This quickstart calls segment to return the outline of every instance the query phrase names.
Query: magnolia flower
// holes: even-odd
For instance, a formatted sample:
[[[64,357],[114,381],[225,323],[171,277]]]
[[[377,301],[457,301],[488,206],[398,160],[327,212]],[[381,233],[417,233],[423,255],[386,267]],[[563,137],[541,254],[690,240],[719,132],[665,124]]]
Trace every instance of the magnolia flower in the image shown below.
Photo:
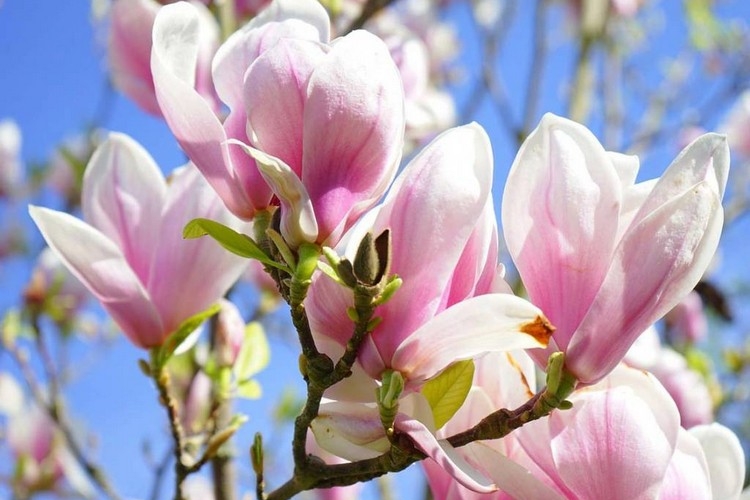
[[[708,321],[705,313],[703,301],[697,292],[692,291],[671,310],[666,316],[666,320],[669,327],[668,334],[671,340],[679,344],[689,343],[690,344],[698,342],[704,339],[708,333]]]
[[[418,392],[421,386],[455,361],[469,359],[488,352],[545,346],[552,329],[540,311],[523,299],[507,294],[491,292],[497,277],[497,231],[490,190],[493,165],[489,140],[481,127],[473,124],[446,131],[424,149],[402,172],[383,203],[365,217],[343,240],[340,250],[351,259],[363,235],[367,232],[378,234],[388,228],[392,236],[391,271],[404,281],[394,296],[374,311],[382,320],[361,346],[358,359],[363,371],[333,389],[328,396],[339,400],[324,405],[312,427],[321,447],[350,460],[376,456],[388,449],[388,441],[373,400],[376,383],[386,371],[398,372],[405,384],[395,421],[395,431],[408,434],[421,450],[465,485],[480,491],[492,491],[492,487],[466,467],[447,442],[436,438],[432,413],[424,397]],[[311,329],[321,342],[328,337],[342,351],[351,334],[352,324],[345,311],[353,305],[352,293],[326,277],[320,277],[311,285],[306,303]]]
[[[0,121],[0,198],[11,196],[17,188],[22,172],[22,164],[20,154],[22,137],[20,129],[14,121],[8,119]]]
[[[94,492],[93,487],[71,453],[64,445],[64,441],[55,424],[40,407],[24,399],[23,391],[9,374],[0,372],[0,416],[6,417],[7,429],[2,429],[7,437],[7,443],[13,456],[19,465],[11,480],[14,490],[29,495],[35,492],[48,491],[63,492],[61,488],[64,482],[74,489],[78,496],[85,498],[93,498]]]
[[[82,207],[86,223],[68,214],[30,205],[30,213],[48,244],[68,267],[100,301],[130,340],[141,348],[157,347],[188,318],[202,311],[221,298],[245,269],[247,261],[229,253],[210,239],[182,240],[182,228],[194,217],[206,217],[237,226],[237,221],[225,209],[194,168],[189,165],[175,172],[168,184],[153,160],[141,146],[125,135],[112,133],[91,158],[84,177]]]
[[[694,288],[709,264],[718,244],[723,220],[722,197],[727,178],[729,161],[725,137],[713,134],[704,135],[682,151],[659,180],[635,184],[638,158],[606,152],[589,130],[576,123],[548,114],[523,144],[511,168],[505,188],[502,209],[503,227],[508,248],[532,302],[543,310],[557,329],[549,351],[531,353],[542,367],[551,349],[566,351],[566,366],[581,382],[596,383],[619,363],[635,339],[650,325],[663,316]]]
[[[359,30],[328,45],[330,26],[325,9],[316,1],[277,0],[219,47],[213,62],[213,78],[219,95],[231,112],[223,124],[211,111],[207,102],[189,84],[184,67],[197,56],[198,13],[188,4],[167,5],[156,18],[151,62],[157,96],[164,116],[183,149],[209,181],[232,212],[245,219],[268,207],[274,194],[282,205],[282,233],[293,247],[304,240],[333,243],[368,208],[380,198],[393,177],[400,158],[403,135],[403,92],[397,71],[384,44],[374,36]]]
[[[679,416],[672,400],[654,377],[645,372],[621,365],[600,383],[577,391],[568,399],[574,404],[571,410],[553,412],[549,417],[528,423],[514,433],[533,467],[510,462],[490,444],[476,443],[468,446],[466,451],[469,461],[515,498],[524,499],[579,499],[583,500],[603,498],[621,499],[644,498],[658,499],[681,498],[737,498],[744,479],[744,458],[737,437],[729,430],[719,425],[697,427],[687,432],[679,426]]]
[[[472,387],[463,405],[444,427],[437,432],[438,437],[448,437],[466,430],[477,424],[481,419],[500,408],[515,408],[525,403],[536,392],[535,368],[532,360],[522,351],[505,353],[491,353],[476,360]],[[492,460],[496,465],[495,470],[504,470],[506,474],[495,474],[492,478],[500,490],[489,494],[481,494],[467,489],[432,461],[422,461],[434,500],[475,499],[498,500],[512,498],[543,498],[551,492],[551,488],[540,480],[543,474],[535,474],[535,480],[523,480],[531,471],[539,468],[528,456],[515,437],[515,432],[503,438],[479,443],[471,443],[456,450],[466,460],[473,460],[472,450],[477,447],[488,447],[493,451]],[[481,468],[481,464],[474,465]]]
[[[713,402],[707,385],[701,374],[689,367],[687,361],[681,354],[662,344],[656,329],[652,326],[645,331],[635,342],[626,354],[624,360],[629,366],[651,372],[665,388],[674,401],[680,414],[680,420],[681,426],[688,429],[700,424],[708,424],[713,422]]]
[[[157,103],[150,63],[152,43],[152,30],[157,14],[162,7],[156,0],[114,0],[110,12],[111,19],[108,46],[110,68],[114,85],[137,104],[143,110],[154,115],[161,115],[161,111]],[[219,105],[213,86],[210,73],[210,62],[219,44],[219,27],[211,12],[201,2],[192,2],[196,12],[196,18],[200,25],[199,38],[195,40],[197,52],[194,61],[185,62],[186,66],[182,68],[186,79],[195,90],[207,99],[212,109],[218,111]]]
[[[719,128],[721,132],[727,135],[727,139],[733,152],[738,154],[741,158],[750,158],[750,134],[749,130],[750,122],[750,91],[745,91],[737,100],[728,113]]]

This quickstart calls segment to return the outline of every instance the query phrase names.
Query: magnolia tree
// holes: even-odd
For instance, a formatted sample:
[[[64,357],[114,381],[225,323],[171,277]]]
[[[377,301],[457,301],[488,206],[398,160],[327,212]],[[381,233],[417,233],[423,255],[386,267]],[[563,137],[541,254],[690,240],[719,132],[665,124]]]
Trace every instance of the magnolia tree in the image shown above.
[[[151,498],[286,499],[310,490],[318,498],[359,498],[364,481],[379,480],[382,499],[395,495],[383,478],[419,462],[426,479],[395,482],[404,498],[466,499],[739,498],[746,478],[742,437],[749,351],[720,335],[733,329],[730,305],[743,299],[709,276],[723,229],[744,215],[750,118],[747,27],[714,15],[710,1],[687,1],[668,10],[684,16],[685,52],[672,61],[661,82],[638,78],[643,48],[663,7],[658,1],[535,1],[525,96],[509,93],[497,58],[501,50],[518,51],[513,21],[531,8],[524,2],[489,0],[470,2],[259,0],[188,1],[116,0],[94,6],[108,19],[107,64],[113,86],[147,113],[163,119],[187,158],[185,166],[159,166],[139,142],[122,132],[91,131],[80,141],[68,143],[24,185],[20,149],[22,131],[9,120],[0,125],[0,193],[9,205],[26,203],[41,184],[59,191],[56,209],[30,203],[27,211],[46,244],[16,306],[5,312],[0,363],[0,406],[4,455],[0,481],[15,499],[45,495],[119,499],[145,493],[113,481],[65,400],[67,360],[51,354],[80,334],[101,335],[109,319],[142,355],[132,370],[131,391],[153,391],[169,453],[155,467]],[[268,318],[286,316],[305,391],[293,402],[263,398],[256,375],[263,370],[292,370],[269,361]],[[285,405],[291,424],[289,457],[276,452],[274,435],[245,431],[267,407]],[[651,155],[666,143],[680,150],[654,180],[642,179],[638,155]],[[493,140],[517,152],[499,192],[493,192]],[[709,81],[720,90],[706,99],[688,98],[693,78]],[[544,82],[554,74],[558,116],[547,112]],[[23,234],[6,238],[5,255],[22,252]],[[565,49],[571,53],[572,70],[552,63]],[[492,133],[470,119],[490,111]],[[239,409],[237,398],[257,399],[254,413]],[[466,47],[483,52],[478,75]],[[247,294],[256,297],[254,308],[241,307]],[[91,296],[107,316],[86,307]],[[112,429],[97,438],[104,441],[122,430]],[[242,467],[252,470],[252,479],[236,473]]]

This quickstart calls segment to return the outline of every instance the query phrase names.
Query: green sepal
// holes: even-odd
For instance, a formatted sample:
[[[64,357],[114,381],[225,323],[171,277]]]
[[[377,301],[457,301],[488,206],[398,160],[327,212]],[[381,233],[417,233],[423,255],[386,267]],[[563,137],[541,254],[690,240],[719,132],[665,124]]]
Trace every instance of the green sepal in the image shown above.
[[[423,385],[421,392],[427,400],[433,413],[436,429],[439,429],[448,422],[463,404],[471,388],[475,369],[473,360],[465,360],[456,362],[450,365],[437,376],[429,380]]]
[[[298,249],[298,263],[295,269],[295,279],[299,281],[306,281],[311,279],[314,272],[317,268],[317,264],[321,253],[321,246],[311,243],[302,243]]]
[[[255,432],[253,443],[250,449],[251,463],[254,471],[256,475],[263,475],[264,463],[263,445],[262,434],[259,432]]]
[[[271,228],[267,228],[266,234],[273,243],[281,256],[288,266],[287,273],[289,269],[294,269],[296,266],[296,260],[291,250],[281,234],[277,231]]]
[[[152,350],[152,367],[157,371],[163,367],[183,342],[205,321],[219,312],[221,307],[218,303],[211,306],[205,310],[194,315],[183,321],[179,327],[171,334],[167,338],[161,346],[157,347]]]
[[[234,254],[242,257],[257,260],[266,265],[287,271],[285,266],[276,262],[267,255],[257,244],[252,238],[220,223],[216,221],[203,218],[196,218],[187,223],[183,230],[183,239],[193,239],[208,235],[218,242],[222,247]]]

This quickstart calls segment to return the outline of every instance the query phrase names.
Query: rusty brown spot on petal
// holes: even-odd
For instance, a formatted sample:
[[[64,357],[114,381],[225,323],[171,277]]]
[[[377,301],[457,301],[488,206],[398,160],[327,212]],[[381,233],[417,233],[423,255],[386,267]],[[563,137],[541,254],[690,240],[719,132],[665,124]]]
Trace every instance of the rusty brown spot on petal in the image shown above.
[[[526,323],[521,326],[520,331],[533,337],[544,346],[548,346],[549,339],[556,329],[545,316],[540,315],[535,318],[534,321]]]

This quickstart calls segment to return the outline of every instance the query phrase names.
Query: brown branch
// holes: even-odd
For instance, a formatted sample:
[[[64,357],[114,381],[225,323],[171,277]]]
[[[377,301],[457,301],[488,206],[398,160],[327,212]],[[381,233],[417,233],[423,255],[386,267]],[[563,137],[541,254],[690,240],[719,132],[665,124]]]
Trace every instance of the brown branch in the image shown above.
[[[360,14],[356,19],[352,21],[348,27],[344,29],[342,35],[347,34],[355,30],[360,29],[373,17],[380,11],[387,7],[395,1],[393,0],[368,0],[366,4],[364,5]]]

